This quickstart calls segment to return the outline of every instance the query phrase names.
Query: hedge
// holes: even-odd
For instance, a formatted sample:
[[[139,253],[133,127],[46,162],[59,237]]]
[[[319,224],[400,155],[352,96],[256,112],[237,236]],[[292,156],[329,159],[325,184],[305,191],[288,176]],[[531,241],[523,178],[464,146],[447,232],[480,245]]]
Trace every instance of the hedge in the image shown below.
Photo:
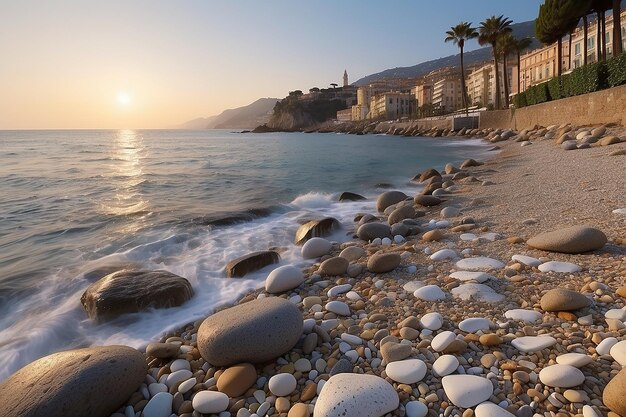
[[[618,86],[626,83],[626,52],[618,56],[610,59],[605,62],[596,63],[577,68],[569,74],[562,75],[561,77],[554,77],[550,81],[530,87],[525,91],[514,96],[514,103],[518,108],[541,103],[548,101],[589,93],[612,87]]]

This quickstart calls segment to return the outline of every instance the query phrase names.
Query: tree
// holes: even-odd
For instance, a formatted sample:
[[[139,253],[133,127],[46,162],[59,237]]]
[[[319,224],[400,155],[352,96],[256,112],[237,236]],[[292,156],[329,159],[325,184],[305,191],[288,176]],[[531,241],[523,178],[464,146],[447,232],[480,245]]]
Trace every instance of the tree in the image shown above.
[[[613,8],[613,0],[592,0],[588,12],[595,12],[597,19],[597,41],[596,54],[598,62],[606,60],[606,11]]]
[[[336,83],[332,83],[329,85],[333,87],[333,89],[337,89],[335,88],[339,85]]]
[[[494,59],[495,79],[495,90],[496,94],[495,101],[495,108],[501,109],[500,84],[498,66],[498,62],[497,45],[499,37],[503,34],[512,31],[511,26],[512,21],[502,15],[498,17],[493,16],[480,23],[479,31],[479,44],[482,45],[490,44],[492,47],[492,51]]]
[[[504,98],[505,108],[509,108],[509,86],[508,77],[507,58],[515,49],[515,39],[510,32],[509,32],[502,35],[498,41],[498,53],[502,55],[503,73]]]
[[[525,37],[523,38],[514,38],[514,43],[513,48],[516,52],[517,64],[517,83],[518,89],[517,93],[519,94],[521,91],[521,53],[530,47],[532,43],[532,38]]]
[[[479,35],[475,28],[471,28],[471,23],[463,22],[451,28],[451,30],[446,32],[447,36],[444,42],[452,42],[460,48],[461,83],[462,95],[462,105],[466,111],[466,116],[468,113],[468,105],[465,76],[464,67],[464,48],[466,40],[476,39]]]
[[[612,52],[614,57],[617,56],[623,52],[623,42],[621,32],[621,0],[612,0],[613,27],[613,33]]]

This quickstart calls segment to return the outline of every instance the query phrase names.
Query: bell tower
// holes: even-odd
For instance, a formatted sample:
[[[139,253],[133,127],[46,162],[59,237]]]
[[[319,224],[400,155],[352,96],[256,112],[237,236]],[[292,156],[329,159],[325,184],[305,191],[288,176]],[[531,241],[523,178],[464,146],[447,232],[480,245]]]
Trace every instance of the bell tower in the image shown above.
[[[344,70],[343,81],[343,87],[347,87],[349,86],[347,70]]]

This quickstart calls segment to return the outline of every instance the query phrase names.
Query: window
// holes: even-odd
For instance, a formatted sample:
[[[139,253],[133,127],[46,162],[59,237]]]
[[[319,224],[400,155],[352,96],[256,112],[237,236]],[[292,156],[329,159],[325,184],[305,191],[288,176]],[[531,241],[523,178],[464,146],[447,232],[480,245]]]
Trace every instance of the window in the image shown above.
[[[611,36],[610,38],[611,32],[606,31],[608,32],[606,32],[605,43],[608,44],[611,42]]]
[[[392,104],[393,102],[393,98],[389,98],[389,104]]]
[[[575,46],[575,55],[580,55],[581,51],[581,45],[580,43],[576,43]]]
[[[588,39],[587,45],[588,49],[594,49],[595,47],[595,36],[590,36]]]
[[[550,70],[549,65],[546,65],[545,70],[545,75],[546,79],[550,78]]]

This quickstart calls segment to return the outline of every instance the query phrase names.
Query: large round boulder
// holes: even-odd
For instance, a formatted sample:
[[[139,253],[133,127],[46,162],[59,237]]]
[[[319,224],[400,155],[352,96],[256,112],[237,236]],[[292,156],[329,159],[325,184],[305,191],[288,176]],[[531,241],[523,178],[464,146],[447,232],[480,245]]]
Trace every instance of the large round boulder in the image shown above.
[[[336,276],[345,274],[347,270],[349,265],[349,261],[342,257],[339,256],[328,259],[321,263],[320,268],[321,275],[330,276]]]
[[[332,243],[326,239],[317,237],[313,237],[304,243],[301,250],[301,254],[304,259],[311,259],[320,257],[325,255],[329,253],[332,248]]]
[[[366,241],[370,241],[377,238],[381,238],[390,237],[390,228],[387,224],[381,223],[367,223],[360,226],[357,231],[357,236],[361,239]]]
[[[302,335],[303,323],[302,314],[294,304],[284,299],[276,297],[270,297],[250,301],[218,312],[208,317],[201,325],[198,331],[197,346],[203,358],[212,365],[219,366],[227,366],[243,362],[260,363],[272,360],[293,348]]]
[[[391,225],[398,223],[405,219],[410,219],[414,218],[416,214],[415,210],[412,206],[408,205],[403,205],[405,206],[399,207],[392,211],[388,218],[388,223]]]
[[[393,270],[400,265],[401,260],[401,256],[396,253],[377,253],[370,257],[367,263],[367,267],[370,272],[377,273],[382,273],[389,272]]]
[[[108,417],[124,404],[140,386],[146,376],[147,368],[144,355],[136,350],[126,346],[103,346],[59,352],[40,359],[24,367],[0,384],[0,401],[3,417],[54,417],[81,416]]]
[[[566,228],[547,232],[538,235],[528,240],[527,244],[534,248],[552,252],[577,254],[595,250],[602,248],[607,243],[607,237],[602,231],[588,226],[574,226]]]
[[[123,270],[108,275],[90,285],[82,295],[81,302],[90,318],[100,323],[113,319],[123,314],[137,312],[153,308],[163,308],[179,306],[193,296],[193,290],[188,280],[184,278],[166,271],[133,271]]]
[[[438,205],[442,203],[442,201],[440,198],[430,195],[426,195],[419,194],[415,195],[414,200],[415,204],[426,207],[429,207]]]
[[[405,200],[408,196],[402,192],[398,191],[388,191],[383,193],[378,197],[377,202],[377,208],[378,212],[384,212],[385,209],[390,206],[398,203]]]
[[[243,277],[249,273],[254,272],[265,267],[266,266],[280,262],[280,257],[278,253],[274,251],[257,251],[235,259],[227,263],[225,269],[227,277],[231,278],[236,277]]]
[[[591,302],[586,296],[574,291],[562,288],[556,288],[548,291],[543,295],[540,301],[541,308],[545,311],[551,312],[560,311],[571,311],[580,309],[589,306]]]
[[[626,391],[626,369],[623,369],[611,379],[604,389],[602,397],[603,403],[612,411],[621,416],[626,416],[626,397],[624,394]]]
[[[332,233],[333,230],[340,228],[339,220],[329,217],[321,219],[309,221],[301,225],[296,232],[295,241],[295,245],[303,245],[308,240],[313,237],[322,237],[327,236]]]

